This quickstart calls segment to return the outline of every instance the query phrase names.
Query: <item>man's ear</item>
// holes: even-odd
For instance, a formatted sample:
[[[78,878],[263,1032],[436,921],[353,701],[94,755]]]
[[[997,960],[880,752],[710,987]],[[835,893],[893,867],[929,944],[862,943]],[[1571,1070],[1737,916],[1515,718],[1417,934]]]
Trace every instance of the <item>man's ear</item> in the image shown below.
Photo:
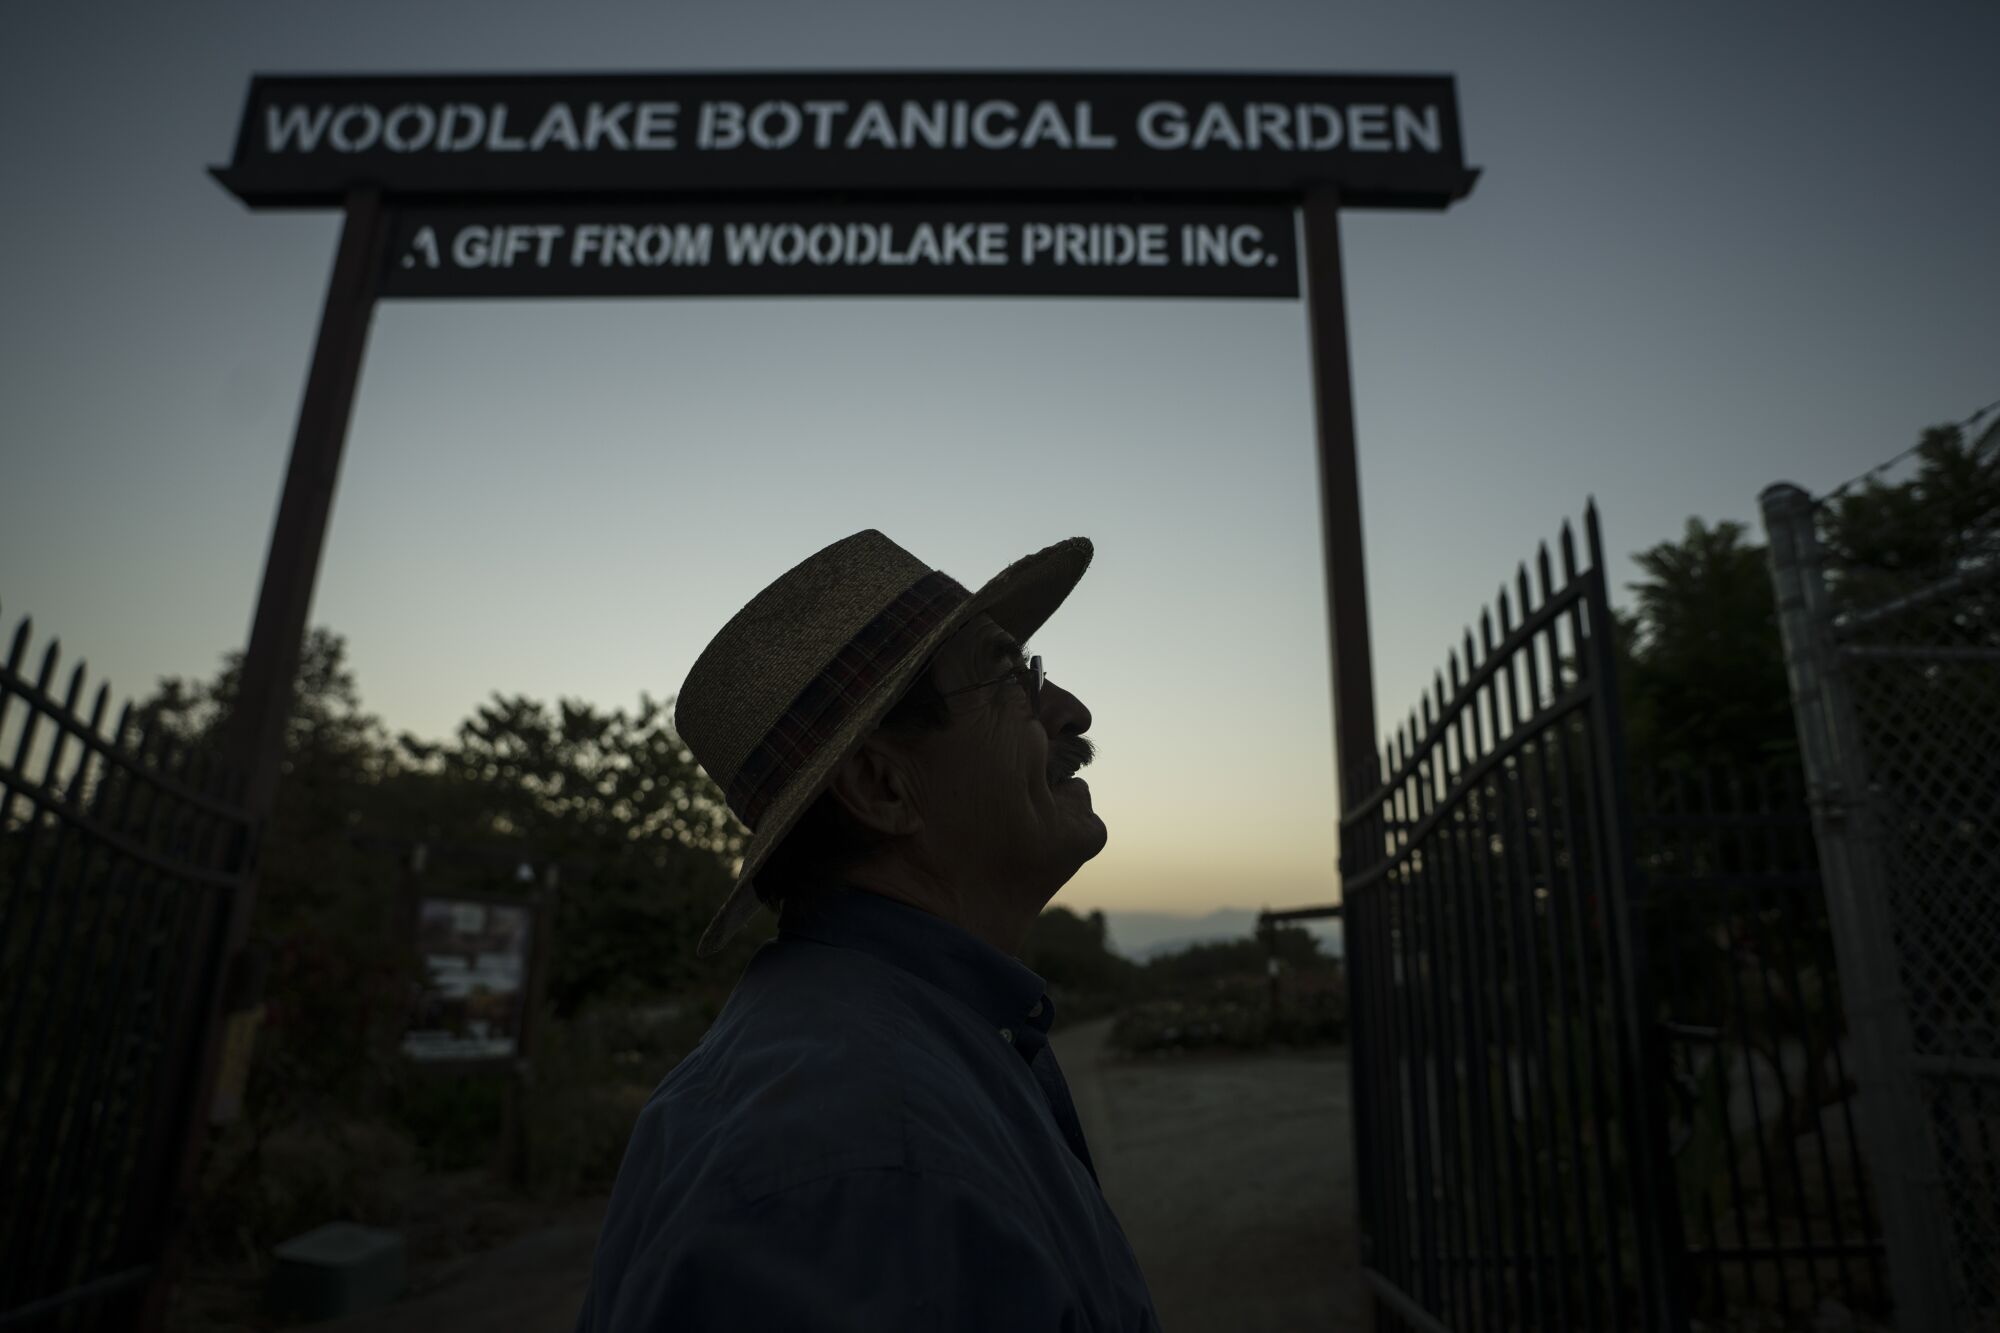
[[[916,798],[918,789],[911,757],[877,733],[864,739],[860,747],[837,764],[827,789],[851,817],[866,827],[892,836],[906,836],[920,831],[924,823]]]

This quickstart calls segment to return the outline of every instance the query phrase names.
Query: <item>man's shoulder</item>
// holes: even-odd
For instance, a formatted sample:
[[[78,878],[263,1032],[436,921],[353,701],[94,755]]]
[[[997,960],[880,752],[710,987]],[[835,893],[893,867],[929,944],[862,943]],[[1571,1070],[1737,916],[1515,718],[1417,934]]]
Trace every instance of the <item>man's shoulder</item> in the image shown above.
[[[864,952],[823,945],[811,940],[778,940],[758,952],[699,1047],[713,1065],[751,1072],[774,1062],[794,1072],[814,1066],[843,1070],[898,1064],[907,1049],[931,1041],[937,1018],[935,997],[924,994],[924,982]]]
[[[778,1190],[843,1172],[896,1168],[926,1171],[972,1170],[961,1142],[937,1132],[940,1125],[975,1119],[986,1106],[965,1034],[904,980],[876,974],[868,964],[801,953],[746,977],[700,1045],[664,1079],[642,1112],[634,1134],[634,1156],[651,1158],[659,1169],[687,1177],[717,1204],[750,1202]]]
[[[782,1247],[799,1254],[823,1254],[830,1230],[866,1243],[867,1253],[916,1253],[917,1245],[882,1242],[898,1230],[933,1238],[948,1220],[987,1219],[1009,1234],[1042,1226],[1033,1195],[1037,1172],[1022,1143],[1041,1094],[1014,1050],[967,1007],[931,985],[860,951],[803,942],[758,953],[702,1042],[665,1077],[640,1113],[608,1207],[593,1269],[592,1308],[604,1311],[595,1328],[636,1326],[676,1282],[716,1290],[717,1246]],[[835,1258],[811,1280],[831,1288],[856,1265]],[[964,1285],[947,1273],[930,1275],[947,1286]]]

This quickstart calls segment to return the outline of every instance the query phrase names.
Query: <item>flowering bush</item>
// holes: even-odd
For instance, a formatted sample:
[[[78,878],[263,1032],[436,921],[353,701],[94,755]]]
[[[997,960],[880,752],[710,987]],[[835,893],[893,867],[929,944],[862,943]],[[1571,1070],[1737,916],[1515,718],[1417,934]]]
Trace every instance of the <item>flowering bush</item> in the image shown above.
[[[1345,993],[1336,973],[1281,977],[1275,1015],[1269,979],[1243,976],[1216,979],[1209,987],[1190,996],[1158,998],[1127,1006],[1114,1022],[1109,1039],[1114,1048],[1128,1054],[1161,1054],[1199,1049],[1246,1050],[1338,1042],[1345,1038]]]

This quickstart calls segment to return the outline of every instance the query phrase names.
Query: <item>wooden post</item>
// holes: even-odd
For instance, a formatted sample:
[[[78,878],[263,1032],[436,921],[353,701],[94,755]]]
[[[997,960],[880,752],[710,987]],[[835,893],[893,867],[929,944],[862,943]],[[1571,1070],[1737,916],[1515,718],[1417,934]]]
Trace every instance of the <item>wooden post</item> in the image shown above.
[[[552,956],[552,933],[560,890],[560,869],[557,863],[546,864],[530,897],[530,945],[527,974],[524,981],[516,1054],[510,1065],[505,1138],[508,1176],[516,1186],[525,1190],[531,1183],[534,1150],[529,1103],[533,1094],[538,1014],[545,994],[548,970]]]
[[[1337,784],[1343,809],[1356,798],[1350,785],[1372,769],[1376,748],[1375,709],[1349,351],[1345,317],[1337,195],[1329,190],[1310,194],[1303,204],[1307,310],[1315,401],[1323,542],[1330,627]]]
[[[305,392],[226,741],[226,759],[249,778],[246,798],[253,820],[269,815],[282,760],[285,726],[353,402],[379,285],[388,228],[379,194],[371,189],[351,193]]]
[[[1337,192],[1326,188],[1307,195],[1302,208],[1307,314],[1315,400],[1323,542],[1329,615],[1338,804],[1334,821],[1377,777],[1376,730],[1351,376],[1345,314]],[[1352,1144],[1361,1263],[1371,1269],[1374,1210],[1368,1194],[1372,1174],[1365,1166],[1373,1146],[1359,1037],[1350,1035],[1350,1091],[1355,1120]],[[1352,866],[1358,849],[1348,847],[1342,835],[1341,867]],[[1344,877],[1341,894],[1343,923],[1348,917]]]

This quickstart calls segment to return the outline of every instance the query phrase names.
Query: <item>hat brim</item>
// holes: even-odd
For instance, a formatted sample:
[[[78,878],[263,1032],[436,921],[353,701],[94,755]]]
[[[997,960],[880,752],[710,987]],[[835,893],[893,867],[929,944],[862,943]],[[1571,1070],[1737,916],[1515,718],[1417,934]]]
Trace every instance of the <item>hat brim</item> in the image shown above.
[[[1018,639],[1025,640],[1045,623],[1067,598],[1087,569],[1095,550],[1088,539],[1079,537],[1064,540],[1014,562],[981,587],[918,643],[792,781],[764,815],[744,851],[742,867],[731,892],[697,944],[697,957],[705,959],[720,951],[763,905],[753,889],[756,872],[825,788],[838,764],[856,749],[904,695],[935,652],[972,617],[983,612]]]

